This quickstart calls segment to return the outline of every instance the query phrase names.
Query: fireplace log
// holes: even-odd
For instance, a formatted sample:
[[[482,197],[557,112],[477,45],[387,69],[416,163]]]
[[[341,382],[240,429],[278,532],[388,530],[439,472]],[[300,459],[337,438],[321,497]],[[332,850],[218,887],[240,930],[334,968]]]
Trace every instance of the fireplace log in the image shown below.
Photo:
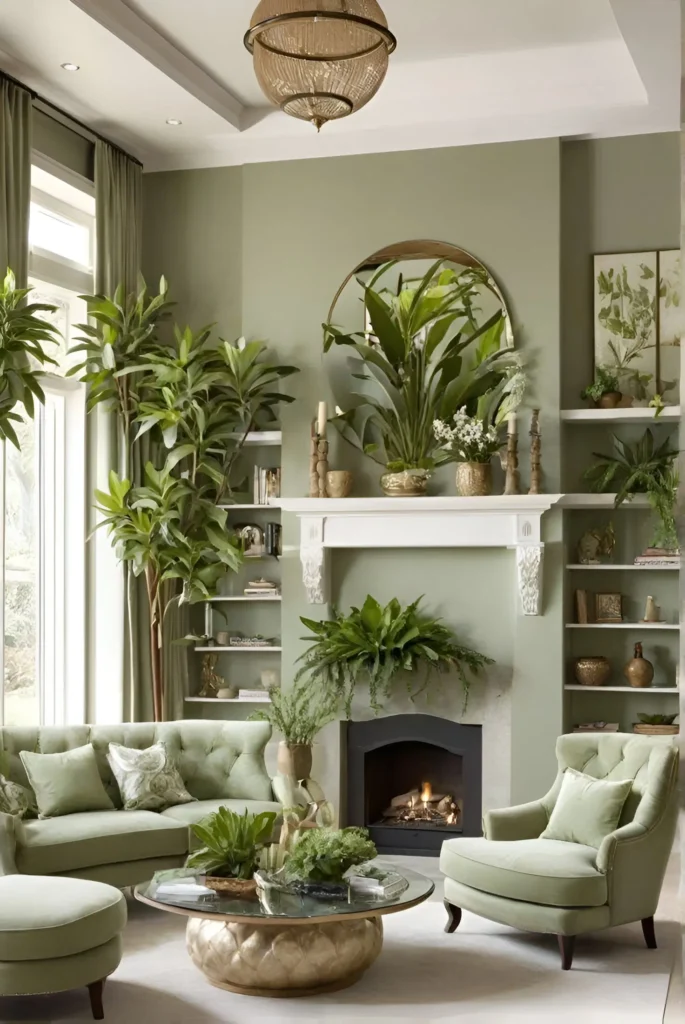
[[[414,802],[419,802],[420,798],[420,792],[418,788],[406,793],[396,796],[391,799],[391,808],[401,808],[410,806],[413,798]]]

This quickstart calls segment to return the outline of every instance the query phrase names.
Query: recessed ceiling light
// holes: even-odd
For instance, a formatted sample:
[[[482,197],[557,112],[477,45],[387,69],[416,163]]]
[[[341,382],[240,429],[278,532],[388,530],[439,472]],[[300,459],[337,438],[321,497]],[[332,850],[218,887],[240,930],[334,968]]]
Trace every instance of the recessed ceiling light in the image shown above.
[[[74,63],[66,62],[61,64],[62,69],[67,71],[74,72],[80,70],[80,66]]]
[[[178,119],[174,118],[170,118],[166,120],[166,123],[171,126],[178,126],[182,124],[182,121]]]

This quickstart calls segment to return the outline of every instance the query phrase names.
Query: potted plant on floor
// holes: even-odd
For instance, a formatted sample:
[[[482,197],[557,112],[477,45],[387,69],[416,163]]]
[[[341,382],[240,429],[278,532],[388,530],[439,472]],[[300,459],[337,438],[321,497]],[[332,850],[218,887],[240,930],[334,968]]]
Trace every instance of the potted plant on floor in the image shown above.
[[[594,381],[581,392],[581,399],[592,400],[597,408],[611,409],[618,407],[623,399],[618,374],[613,368],[604,366],[597,366]]]
[[[251,715],[251,719],[267,721],[284,737],[279,744],[277,765],[280,773],[297,781],[310,779],[312,764],[312,746],[315,736],[325,725],[334,720],[338,712],[338,697],[334,692],[315,687],[307,680],[299,677],[288,691],[278,687],[271,690],[271,704],[266,708],[258,710]]]
[[[463,405],[474,416],[486,394],[510,412],[514,407],[511,395],[519,395],[524,377],[519,356],[506,344],[506,314],[501,308],[481,324],[477,315],[483,292],[491,291],[501,297],[486,271],[470,268],[456,272],[439,259],[418,282],[400,279],[395,289],[380,286],[385,274],[397,274],[394,261],[381,267],[368,284],[361,283],[370,330],[347,333],[333,324],[324,324],[324,352],[336,345],[350,348],[352,377],[365,382],[363,391],[352,393],[347,411],[339,411],[332,421],[343,437],[386,468],[380,483],[386,496],[425,495],[431,471],[447,459],[433,428],[435,419],[448,419]]]
[[[311,633],[303,639],[311,644],[298,661],[303,662],[297,678],[305,676],[320,683],[343,707],[347,718],[351,717],[352,701],[357,685],[363,681],[368,684],[370,705],[377,713],[389,697],[397,677],[402,672],[423,674],[416,687],[407,686],[411,700],[427,688],[434,672],[455,670],[463,688],[465,709],[472,676],[477,676],[492,659],[460,643],[452,631],[439,620],[419,613],[420,598],[404,608],[396,598],[383,607],[369,595],[361,608],[352,607],[348,615],[334,611],[332,620],[318,621],[302,617],[301,621]]]
[[[246,810],[242,816],[223,806],[200,822],[191,826],[191,830],[204,845],[186,859],[186,867],[198,870],[205,875],[205,884],[210,888],[236,896],[248,895],[257,891],[253,875],[258,866],[261,852],[271,838],[277,815],[273,812],[262,812],[255,815]]]

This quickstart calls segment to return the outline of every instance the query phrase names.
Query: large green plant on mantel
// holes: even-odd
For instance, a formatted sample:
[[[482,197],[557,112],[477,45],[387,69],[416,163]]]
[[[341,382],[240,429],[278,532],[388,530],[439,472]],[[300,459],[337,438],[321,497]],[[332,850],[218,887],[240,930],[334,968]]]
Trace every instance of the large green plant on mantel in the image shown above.
[[[113,297],[87,296],[89,314],[96,323],[80,325],[84,336],[73,350],[85,354],[82,362],[71,370],[89,385],[89,410],[102,405],[117,414],[123,437],[122,473],[111,472],[108,491],[97,491],[98,508],[122,560],[130,564],[134,575],[144,575],[150,615],[150,649],[155,720],[162,718],[164,691],[163,640],[165,617],[173,601],[193,603],[214,595],[219,579],[242,563],[239,540],[227,527],[225,506],[232,501],[231,474],[248,432],[274,421],[277,404],[294,400],[278,390],[279,382],[297,369],[269,363],[264,342],[213,342],[210,327],[196,332],[175,327],[168,342],[160,338],[160,324],[170,313],[166,281],[162,277],[158,295],[150,297],[143,281],[137,294],[126,295],[119,287]],[[145,444],[145,480],[134,486],[129,479],[136,449]]]
[[[0,288],[0,439],[10,442],[19,449],[19,443],[14,424],[21,421],[22,417],[16,410],[17,405],[22,405],[28,416],[33,419],[36,401],[44,403],[45,397],[40,382],[43,371],[39,368],[48,365],[56,365],[56,361],[45,350],[44,345],[57,343],[59,333],[57,328],[39,314],[56,312],[57,307],[48,304],[24,302],[32,289],[17,289],[14,273],[8,268]]]
[[[352,607],[348,615],[336,611],[329,622],[300,618],[311,634],[302,638],[311,644],[302,656],[298,678],[307,675],[337,697],[347,717],[351,717],[352,701],[357,686],[364,682],[368,684],[370,705],[376,713],[390,697],[398,673],[423,674],[415,686],[409,681],[406,686],[412,700],[427,688],[434,672],[456,671],[463,689],[465,711],[472,677],[477,676],[492,659],[460,643],[452,631],[439,620],[419,613],[420,598],[404,608],[394,598],[384,608],[370,595],[361,608]]]
[[[502,299],[490,276],[482,269],[452,270],[441,259],[433,264],[419,283],[400,281],[395,293],[377,284],[397,263],[383,264],[368,284],[359,280],[371,331],[346,332],[333,324],[323,323],[325,353],[335,344],[352,349],[352,377],[364,382],[363,390],[351,393],[349,407],[332,419],[342,436],[391,471],[428,470],[450,459],[433,432],[434,420],[451,420],[459,407],[490,422],[499,422],[519,403],[524,381],[520,359],[510,346],[508,315],[500,309],[481,323],[477,303],[484,288]]]
[[[631,444],[613,434],[614,453],[608,455],[593,453],[598,461],[586,471],[585,476],[590,482],[593,490],[603,492],[616,490],[615,508],[637,495],[645,495],[657,519],[657,525],[651,543],[651,547],[672,550],[678,549],[677,523],[675,513],[678,484],[678,476],[675,461],[679,453],[677,449],[670,447],[670,436],[657,445],[651,430],[646,429],[641,439]]]

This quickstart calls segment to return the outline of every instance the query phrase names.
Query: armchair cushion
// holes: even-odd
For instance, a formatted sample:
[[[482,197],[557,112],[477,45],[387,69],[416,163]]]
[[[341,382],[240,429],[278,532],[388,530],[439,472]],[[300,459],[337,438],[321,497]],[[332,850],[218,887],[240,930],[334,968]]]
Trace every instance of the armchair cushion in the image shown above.
[[[520,901],[560,907],[599,907],[607,902],[607,879],[596,867],[597,849],[580,844],[542,839],[532,839],[496,842],[478,838],[451,839],[443,843],[440,860],[440,869],[450,878],[466,886],[498,896]]]
[[[616,829],[625,803],[632,789],[633,780],[611,781],[594,778],[568,767],[564,773],[560,790],[548,824],[541,835],[541,839],[561,841],[599,848],[604,838]]]

